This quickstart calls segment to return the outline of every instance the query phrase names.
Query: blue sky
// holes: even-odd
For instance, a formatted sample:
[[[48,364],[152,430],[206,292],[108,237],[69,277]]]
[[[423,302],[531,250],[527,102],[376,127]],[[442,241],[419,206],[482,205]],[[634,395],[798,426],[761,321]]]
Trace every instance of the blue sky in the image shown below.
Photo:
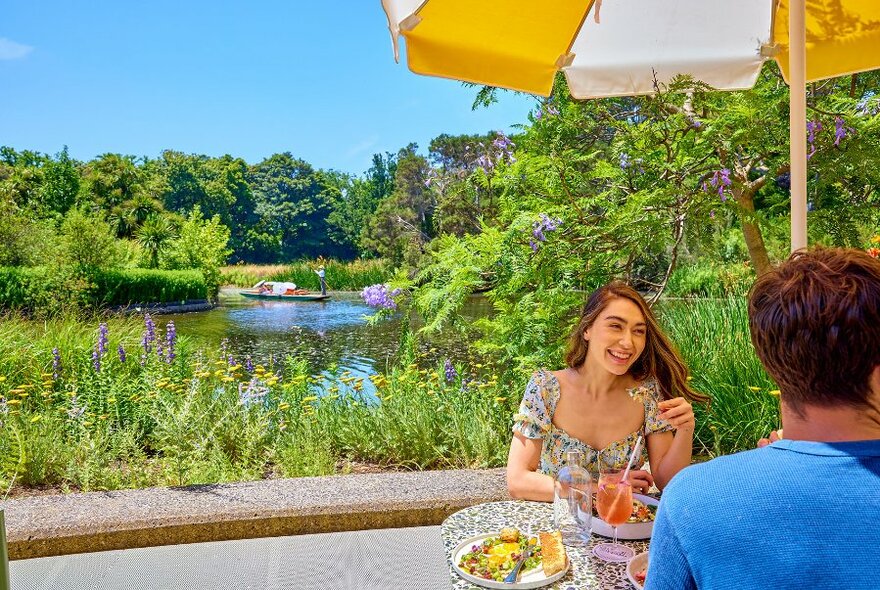
[[[36,0],[32,2],[6,2],[0,14],[0,145],[55,154],[66,144],[72,156],[83,161],[108,152],[156,157],[165,149],[216,156],[228,153],[254,163],[276,152],[288,151],[320,168],[331,168],[357,174],[369,168],[372,153],[396,150],[410,142],[417,142],[424,153],[430,139],[440,134],[481,133],[523,123],[536,98],[506,93],[498,104],[472,112],[471,105],[477,90],[453,81],[418,76],[394,61],[385,16],[379,0],[210,2],[180,0],[139,3],[114,1],[72,2]]]

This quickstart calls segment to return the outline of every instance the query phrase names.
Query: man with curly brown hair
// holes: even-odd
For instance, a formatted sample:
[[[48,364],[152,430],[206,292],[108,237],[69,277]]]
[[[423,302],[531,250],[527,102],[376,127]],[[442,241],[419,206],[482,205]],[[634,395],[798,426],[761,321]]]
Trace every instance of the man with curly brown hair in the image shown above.
[[[779,386],[784,436],[765,446],[683,469],[664,491],[653,534],[646,590],[671,589],[877,589],[880,569],[880,261],[859,250],[818,248],[794,253],[786,262],[758,278],[750,293],[749,320],[752,342],[762,363]]]

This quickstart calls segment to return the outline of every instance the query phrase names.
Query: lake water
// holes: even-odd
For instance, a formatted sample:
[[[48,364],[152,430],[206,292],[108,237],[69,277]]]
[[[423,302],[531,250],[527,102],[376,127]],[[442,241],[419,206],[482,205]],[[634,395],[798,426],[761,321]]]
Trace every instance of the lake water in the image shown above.
[[[173,319],[178,334],[194,340],[196,346],[217,350],[226,339],[229,353],[240,363],[249,356],[255,364],[268,364],[272,359],[277,364],[289,356],[307,359],[314,375],[326,374],[335,367],[361,378],[384,370],[396,357],[400,340],[402,314],[371,325],[366,318],[376,312],[364,303],[358,293],[334,293],[330,300],[323,302],[294,302],[245,299],[232,290],[221,292],[220,305],[212,311],[155,316],[156,322],[162,327]],[[459,335],[448,333],[434,336],[419,345],[423,364],[433,366],[449,358],[456,362],[469,361],[468,342]],[[483,296],[473,296],[466,302],[463,313],[470,320],[486,316],[490,310],[490,303]],[[414,329],[419,327],[418,318],[411,313],[410,321]],[[372,393],[372,385],[367,379],[364,384],[366,393]]]

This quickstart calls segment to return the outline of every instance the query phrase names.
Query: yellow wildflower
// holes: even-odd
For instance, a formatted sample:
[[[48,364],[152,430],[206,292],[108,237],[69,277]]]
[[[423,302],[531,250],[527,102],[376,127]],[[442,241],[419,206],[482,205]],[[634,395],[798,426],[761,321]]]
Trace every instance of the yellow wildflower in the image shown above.
[[[235,380],[235,378],[231,376],[226,376],[221,379],[224,382],[231,382]]]
[[[22,403],[22,401],[17,399],[7,400],[7,405],[18,405]]]
[[[316,396],[307,396],[302,399],[302,404],[306,404],[313,401],[315,401],[319,398]]]
[[[38,414],[31,418],[30,422],[33,423],[39,422],[42,418],[42,415]]]
[[[5,382],[7,379],[7,377],[2,375],[0,375],[0,383]]]
[[[768,392],[771,396],[778,397],[781,395],[781,391],[779,390],[772,390]]]
[[[754,392],[762,391],[760,387],[750,386],[749,385],[748,389]]]
[[[501,403],[505,402],[507,398],[506,397],[498,396],[500,397],[495,397],[495,401],[500,404]]]

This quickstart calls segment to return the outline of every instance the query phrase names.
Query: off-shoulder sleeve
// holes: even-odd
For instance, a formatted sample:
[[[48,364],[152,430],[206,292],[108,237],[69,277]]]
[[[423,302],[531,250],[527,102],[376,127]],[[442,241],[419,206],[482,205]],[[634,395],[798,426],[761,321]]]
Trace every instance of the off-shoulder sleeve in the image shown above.
[[[645,393],[644,397],[645,409],[645,435],[660,432],[673,431],[673,426],[668,422],[659,418],[658,415],[660,412],[658,405],[661,399],[658,387],[655,382],[650,382],[645,384]]]
[[[543,438],[550,429],[552,400],[550,399],[551,393],[546,372],[538,370],[531,378],[526,388],[525,393],[517,413],[514,417],[513,431],[521,434],[527,438],[534,439]]]

